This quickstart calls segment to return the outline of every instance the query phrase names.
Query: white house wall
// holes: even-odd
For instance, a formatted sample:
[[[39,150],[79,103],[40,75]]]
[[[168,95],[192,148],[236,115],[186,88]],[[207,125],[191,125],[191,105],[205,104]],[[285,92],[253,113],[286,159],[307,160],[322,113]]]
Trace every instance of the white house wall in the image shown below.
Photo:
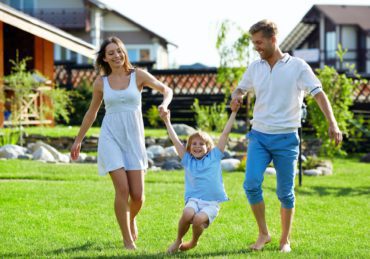
[[[140,28],[139,28],[131,23],[122,19],[115,15],[110,13],[111,14],[108,14],[104,15],[104,23],[102,29],[102,30],[107,31],[140,31]]]

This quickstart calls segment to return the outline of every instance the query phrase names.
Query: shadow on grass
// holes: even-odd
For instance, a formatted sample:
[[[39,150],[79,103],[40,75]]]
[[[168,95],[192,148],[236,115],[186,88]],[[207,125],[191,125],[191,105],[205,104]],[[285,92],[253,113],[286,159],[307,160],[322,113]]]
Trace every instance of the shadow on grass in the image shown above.
[[[140,249],[131,253],[126,251],[122,250],[122,255],[96,256],[91,256],[91,253],[97,252],[98,253],[104,252],[105,248],[110,252],[112,248],[111,244],[104,245],[97,248],[95,243],[88,242],[80,246],[78,246],[67,248],[63,248],[50,251],[46,252],[41,255],[26,253],[10,253],[0,254],[0,258],[26,257],[39,256],[49,256],[53,257],[62,256],[70,256],[74,258],[145,258],[168,258],[172,257],[177,258],[188,258],[229,257],[237,257],[249,255],[261,252],[255,252],[249,249],[243,249],[227,251],[220,251],[200,253],[195,252],[195,253],[180,252],[173,254],[169,254],[165,252],[151,253],[140,253]],[[79,252],[85,252],[89,254],[88,256],[73,256],[73,254]],[[274,251],[273,247],[267,247],[263,250],[271,252]]]
[[[316,195],[319,196],[335,196],[339,197],[344,196],[365,196],[370,195],[370,188],[365,186],[349,187],[342,187],[322,186],[315,186],[311,187],[302,187],[304,188],[298,187],[294,190],[298,194],[312,196]]]
[[[158,253],[152,253],[140,254],[140,250],[133,252],[135,254],[127,254],[119,256],[96,256],[96,258],[141,258],[145,259],[156,258],[198,258],[221,257],[226,257],[224,258],[232,257],[236,257],[245,256],[248,254],[257,253],[259,252],[253,252],[252,250],[248,249],[239,249],[241,250],[225,251],[219,251],[207,253],[192,253],[190,254],[186,252],[180,252],[173,254],[169,254],[164,252]],[[85,258],[83,259],[91,258],[91,256],[87,257],[73,257],[76,258]]]

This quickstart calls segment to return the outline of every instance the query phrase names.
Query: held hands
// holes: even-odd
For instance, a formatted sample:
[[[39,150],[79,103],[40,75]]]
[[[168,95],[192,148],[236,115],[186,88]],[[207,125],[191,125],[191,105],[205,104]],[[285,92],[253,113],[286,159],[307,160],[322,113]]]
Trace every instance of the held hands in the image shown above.
[[[81,147],[81,143],[75,142],[74,142],[71,148],[70,155],[71,159],[73,160],[77,160],[79,156]]]
[[[231,111],[236,113],[236,111],[237,113],[241,105],[238,101],[234,101],[234,99],[233,99],[230,104]]]
[[[158,108],[159,112],[159,114],[161,118],[165,123],[170,121],[170,109],[169,111],[166,107],[165,109],[161,104]]]
[[[336,145],[338,145],[342,142],[343,138],[342,133],[336,123],[334,124],[330,124],[329,127],[329,135],[330,139],[334,140]]]

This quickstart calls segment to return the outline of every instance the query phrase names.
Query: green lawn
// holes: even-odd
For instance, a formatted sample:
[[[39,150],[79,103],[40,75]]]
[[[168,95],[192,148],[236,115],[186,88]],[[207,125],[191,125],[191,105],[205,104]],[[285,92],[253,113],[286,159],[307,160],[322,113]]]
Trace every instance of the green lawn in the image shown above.
[[[146,201],[138,218],[139,231],[138,250],[134,252],[127,252],[122,249],[121,237],[113,209],[114,190],[109,177],[98,177],[96,165],[68,165],[48,164],[31,161],[3,160],[0,163],[0,258],[19,257],[25,258],[60,257],[71,258],[110,257],[161,258],[166,257],[165,251],[176,236],[177,223],[183,207],[183,171],[159,172],[148,172],[146,179]],[[176,257],[204,257],[241,258],[249,257],[268,258],[274,257],[287,258],[368,258],[370,251],[369,213],[370,209],[370,165],[359,163],[353,159],[335,159],[334,164],[335,175],[315,178],[303,177],[303,187],[296,187],[297,205],[292,237],[292,253],[288,255],[278,253],[278,242],[280,231],[279,204],[275,194],[275,176],[266,176],[264,185],[267,219],[274,240],[261,252],[250,252],[247,246],[256,239],[257,229],[242,189],[244,174],[240,172],[224,174],[225,187],[231,200],[223,204],[219,216],[210,228],[206,230],[200,241],[199,246],[193,250],[177,254]]]

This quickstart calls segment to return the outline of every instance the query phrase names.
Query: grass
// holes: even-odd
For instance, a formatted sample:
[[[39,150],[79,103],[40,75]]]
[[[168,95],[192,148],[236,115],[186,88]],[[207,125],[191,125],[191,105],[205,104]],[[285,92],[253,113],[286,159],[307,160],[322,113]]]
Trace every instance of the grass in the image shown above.
[[[138,250],[132,253],[122,250],[121,238],[113,210],[114,191],[109,177],[98,177],[96,165],[68,164],[70,165],[48,164],[31,161],[3,160],[0,165],[0,258],[18,257],[53,258],[89,257],[114,258],[124,257],[139,258],[162,258],[167,256],[164,252],[176,235],[177,222],[183,207],[183,171],[157,172],[149,172],[146,176],[146,201],[138,218],[139,231]],[[292,236],[292,253],[284,256],[277,251],[280,231],[279,206],[275,193],[275,176],[265,176],[264,188],[267,221],[274,240],[261,252],[250,252],[247,246],[255,240],[257,232],[256,226],[242,189],[244,174],[240,172],[224,174],[225,187],[231,200],[223,204],[219,215],[211,227],[205,231],[197,248],[188,252],[176,254],[176,257],[263,258],[367,258],[370,253],[369,219],[370,203],[370,165],[358,163],[356,159],[335,159],[334,164],[335,175],[322,177],[303,177],[303,187],[296,187],[297,204]]]
[[[78,126],[65,126],[60,125],[53,127],[29,127],[23,128],[27,134],[32,134],[41,135],[47,137],[74,137],[78,134],[79,128]],[[145,128],[145,137],[167,137],[168,135],[166,129],[164,128],[152,129],[154,128]],[[86,136],[98,136],[100,132],[100,127],[93,127],[87,132]],[[245,134],[231,133],[230,136],[232,138],[237,138],[244,137]],[[222,133],[214,132],[209,133],[213,136],[218,136]]]

